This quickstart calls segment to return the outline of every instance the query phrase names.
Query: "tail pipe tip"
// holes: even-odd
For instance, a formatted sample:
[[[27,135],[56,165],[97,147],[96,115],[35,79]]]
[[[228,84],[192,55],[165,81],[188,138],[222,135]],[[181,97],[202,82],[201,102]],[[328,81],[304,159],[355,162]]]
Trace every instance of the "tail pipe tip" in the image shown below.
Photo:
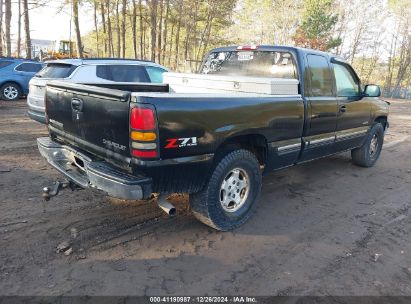
[[[175,216],[176,214],[176,208],[170,203],[164,197],[160,195],[157,200],[157,203],[160,208],[166,213],[170,216]]]

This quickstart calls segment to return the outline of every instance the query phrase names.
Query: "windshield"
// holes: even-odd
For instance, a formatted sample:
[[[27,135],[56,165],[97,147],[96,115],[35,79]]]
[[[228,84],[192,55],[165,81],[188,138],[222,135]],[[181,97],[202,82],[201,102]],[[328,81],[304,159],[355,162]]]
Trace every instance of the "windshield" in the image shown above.
[[[36,77],[51,78],[65,78],[69,77],[77,66],[69,64],[57,63],[48,63],[46,67],[36,74]]]
[[[297,75],[295,63],[293,57],[289,52],[271,51],[228,51],[224,52],[211,52],[208,56],[200,71],[201,74],[231,75],[240,76],[264,77],[275,78],[281,78],[296,79]]]

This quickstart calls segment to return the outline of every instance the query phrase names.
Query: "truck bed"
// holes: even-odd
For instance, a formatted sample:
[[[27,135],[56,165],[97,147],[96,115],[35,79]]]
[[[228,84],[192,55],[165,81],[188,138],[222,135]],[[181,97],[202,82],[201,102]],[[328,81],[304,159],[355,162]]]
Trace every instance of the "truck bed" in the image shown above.
[[[296,161],[300,150],[304,121],[304,103],[300,95],[288,95],[246,94],[240,93],[188,94],[168,93],[168,85],[156,86],[162,89],[162,93],[146,92],[155,86],[145,84],[138,87],[130,87],[128,91],[101,87],[60,82],[50,82],[47,86],[46,99],[45,99],[51,137],[63,144],[68,144],[94,156],[125,168],[138,167],[159,183],[153,189],[161,189],[162,181],[173,180],[177,183],[170,189],[197,189],[199,184],[193,188],[184,186],[174,171],[168,175],[164,169],[146,171],[145,167],[179,164],[190,161],[211,159],[221,144],[238,136],[245,136],[249,134],[254,138],[259,136],[269,144],[270,149],[277,151],[276,143],[297,147],[285,155],[279,155],[279,163]],[[130,109],[139,104],[152,107],[156,114],[158,156],[157,160],[142,160],[131,156],[130,123]],[[183,141],[195,141],[195,144],[184,145]],[[178,145],[170,145],[170,141],[182,142]],[[185,172],[196,172],[188,168]],[[184,171],[180,168],[177,175]]]

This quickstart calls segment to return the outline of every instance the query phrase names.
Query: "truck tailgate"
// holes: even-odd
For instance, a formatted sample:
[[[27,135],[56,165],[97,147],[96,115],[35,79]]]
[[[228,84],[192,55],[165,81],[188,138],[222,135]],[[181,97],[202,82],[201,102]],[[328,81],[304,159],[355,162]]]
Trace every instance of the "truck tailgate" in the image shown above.
[[[74,145],[101,156],[102,157],[114,157],[121,161],[130,156],[129,139],[129,108],[130,92],[78,84],[58,82],[52,82],[47,85],[45,101],[50,133]]]

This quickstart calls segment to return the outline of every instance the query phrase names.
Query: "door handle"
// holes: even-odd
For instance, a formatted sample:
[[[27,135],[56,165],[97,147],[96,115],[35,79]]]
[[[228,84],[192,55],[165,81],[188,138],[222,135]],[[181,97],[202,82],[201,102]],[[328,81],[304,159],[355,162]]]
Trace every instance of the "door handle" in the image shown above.
[[[83,108],[83,101],[81,99],[73,98],[71,101],[71,106],[73,110],[78,112],[82,112]]]
[[[343,105],[342,106],[341,105],[339,109],[341,113],[347,112],[346,111],[346,107],[347,106]]]

